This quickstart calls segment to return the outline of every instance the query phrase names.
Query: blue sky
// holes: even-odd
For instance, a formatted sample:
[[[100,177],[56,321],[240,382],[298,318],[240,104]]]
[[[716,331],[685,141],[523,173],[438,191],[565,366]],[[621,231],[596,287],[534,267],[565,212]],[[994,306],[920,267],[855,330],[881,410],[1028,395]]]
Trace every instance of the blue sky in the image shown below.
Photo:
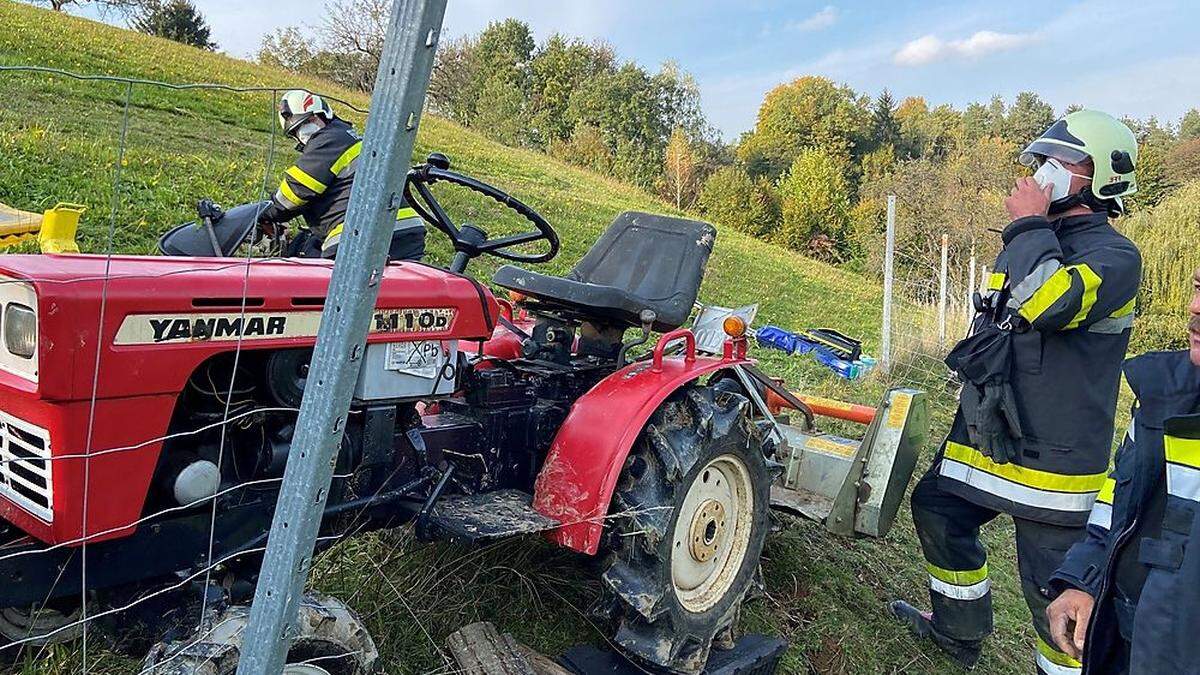
[[[998,93],[1010,99],[1020,90],[1035,90],[1060,110],[1072,102],[1137,117],[1153,116],[1174,121],[1190,108],[1200,106],[1200,3],[1180,0],[971,0],[967,1],[763,0],[450,0],[444,29],[450,37],[479,31],[490,21],[511,16],[527,21],[539,38],[557,32],[610,42],[620,56],[653,68],[671,58],[693,74],[701,87],[706,114],[729,141],[752,126],[764,93],[777,84],[805,74],[821,74],[873,95],[887,86],[897,98],[918,94],[933,103],[947,102],[960,106]],[[254,2],[243,0],[194,0],[213,25],[215,41],[234,56],[253,54],[262,35],[283,24],[319,24],[324,1]]]

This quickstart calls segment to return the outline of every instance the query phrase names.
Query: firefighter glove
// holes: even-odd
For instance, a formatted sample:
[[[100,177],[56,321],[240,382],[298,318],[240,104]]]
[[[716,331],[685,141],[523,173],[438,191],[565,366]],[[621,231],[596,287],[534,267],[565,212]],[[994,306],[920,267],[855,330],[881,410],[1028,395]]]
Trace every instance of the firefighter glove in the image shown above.
[[[1005,464],[1013,460],[1018,454],[1020,442],[1023,437],[1014,395],[1010,384],[1006,382],[984,384],[981,400],[975,412],[976,439],[980,452],[999,464]]]

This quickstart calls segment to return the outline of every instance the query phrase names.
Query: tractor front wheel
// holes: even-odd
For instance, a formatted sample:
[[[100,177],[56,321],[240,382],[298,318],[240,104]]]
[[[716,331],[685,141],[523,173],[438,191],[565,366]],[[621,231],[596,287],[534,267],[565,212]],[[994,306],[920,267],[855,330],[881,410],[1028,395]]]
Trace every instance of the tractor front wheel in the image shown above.
[[[616,642],[628,653],[655,666],[683,673],[701,672],[715,638],[730,633],[748,589],[752,586],[768,529],[769,479],[761,434],[749,418],[749,402],[737,393],[696,386],[680,391],[655,412],[629,456],[614,495],[607,570],[604,574],[607,610],[617,625]]]

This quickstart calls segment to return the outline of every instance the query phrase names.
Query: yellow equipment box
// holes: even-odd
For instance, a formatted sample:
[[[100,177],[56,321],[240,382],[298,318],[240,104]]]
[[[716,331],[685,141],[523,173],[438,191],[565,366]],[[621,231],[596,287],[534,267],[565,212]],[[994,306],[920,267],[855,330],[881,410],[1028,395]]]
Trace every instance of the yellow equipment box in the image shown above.
[[[7,247],[36,237],[43,253],[79,253],[78,245],[75,241],[79,220],[86,207],[78,204],[61,203],[41,214],[23,211],[0,203],[0,247]]]

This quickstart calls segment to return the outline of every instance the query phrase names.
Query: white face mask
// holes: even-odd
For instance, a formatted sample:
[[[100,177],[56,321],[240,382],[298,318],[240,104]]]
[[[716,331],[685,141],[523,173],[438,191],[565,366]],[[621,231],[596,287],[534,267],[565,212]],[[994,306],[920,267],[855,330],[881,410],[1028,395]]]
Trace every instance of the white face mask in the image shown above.
[[[1069,195],[1072,175],[1090,181],[1092,177],[1073,173],[1064,167],[1057,159],[1047,158],[1033,175],[1034,180],[1044,188],[1048,185],[1053,185],[1050,201],[1055,202],[1065,198]]]
[[[298,141],[302,146],[307,144],[310,138],[322,127],[315,122],[310,121],[304,123],[296,130],[295,134]]]

